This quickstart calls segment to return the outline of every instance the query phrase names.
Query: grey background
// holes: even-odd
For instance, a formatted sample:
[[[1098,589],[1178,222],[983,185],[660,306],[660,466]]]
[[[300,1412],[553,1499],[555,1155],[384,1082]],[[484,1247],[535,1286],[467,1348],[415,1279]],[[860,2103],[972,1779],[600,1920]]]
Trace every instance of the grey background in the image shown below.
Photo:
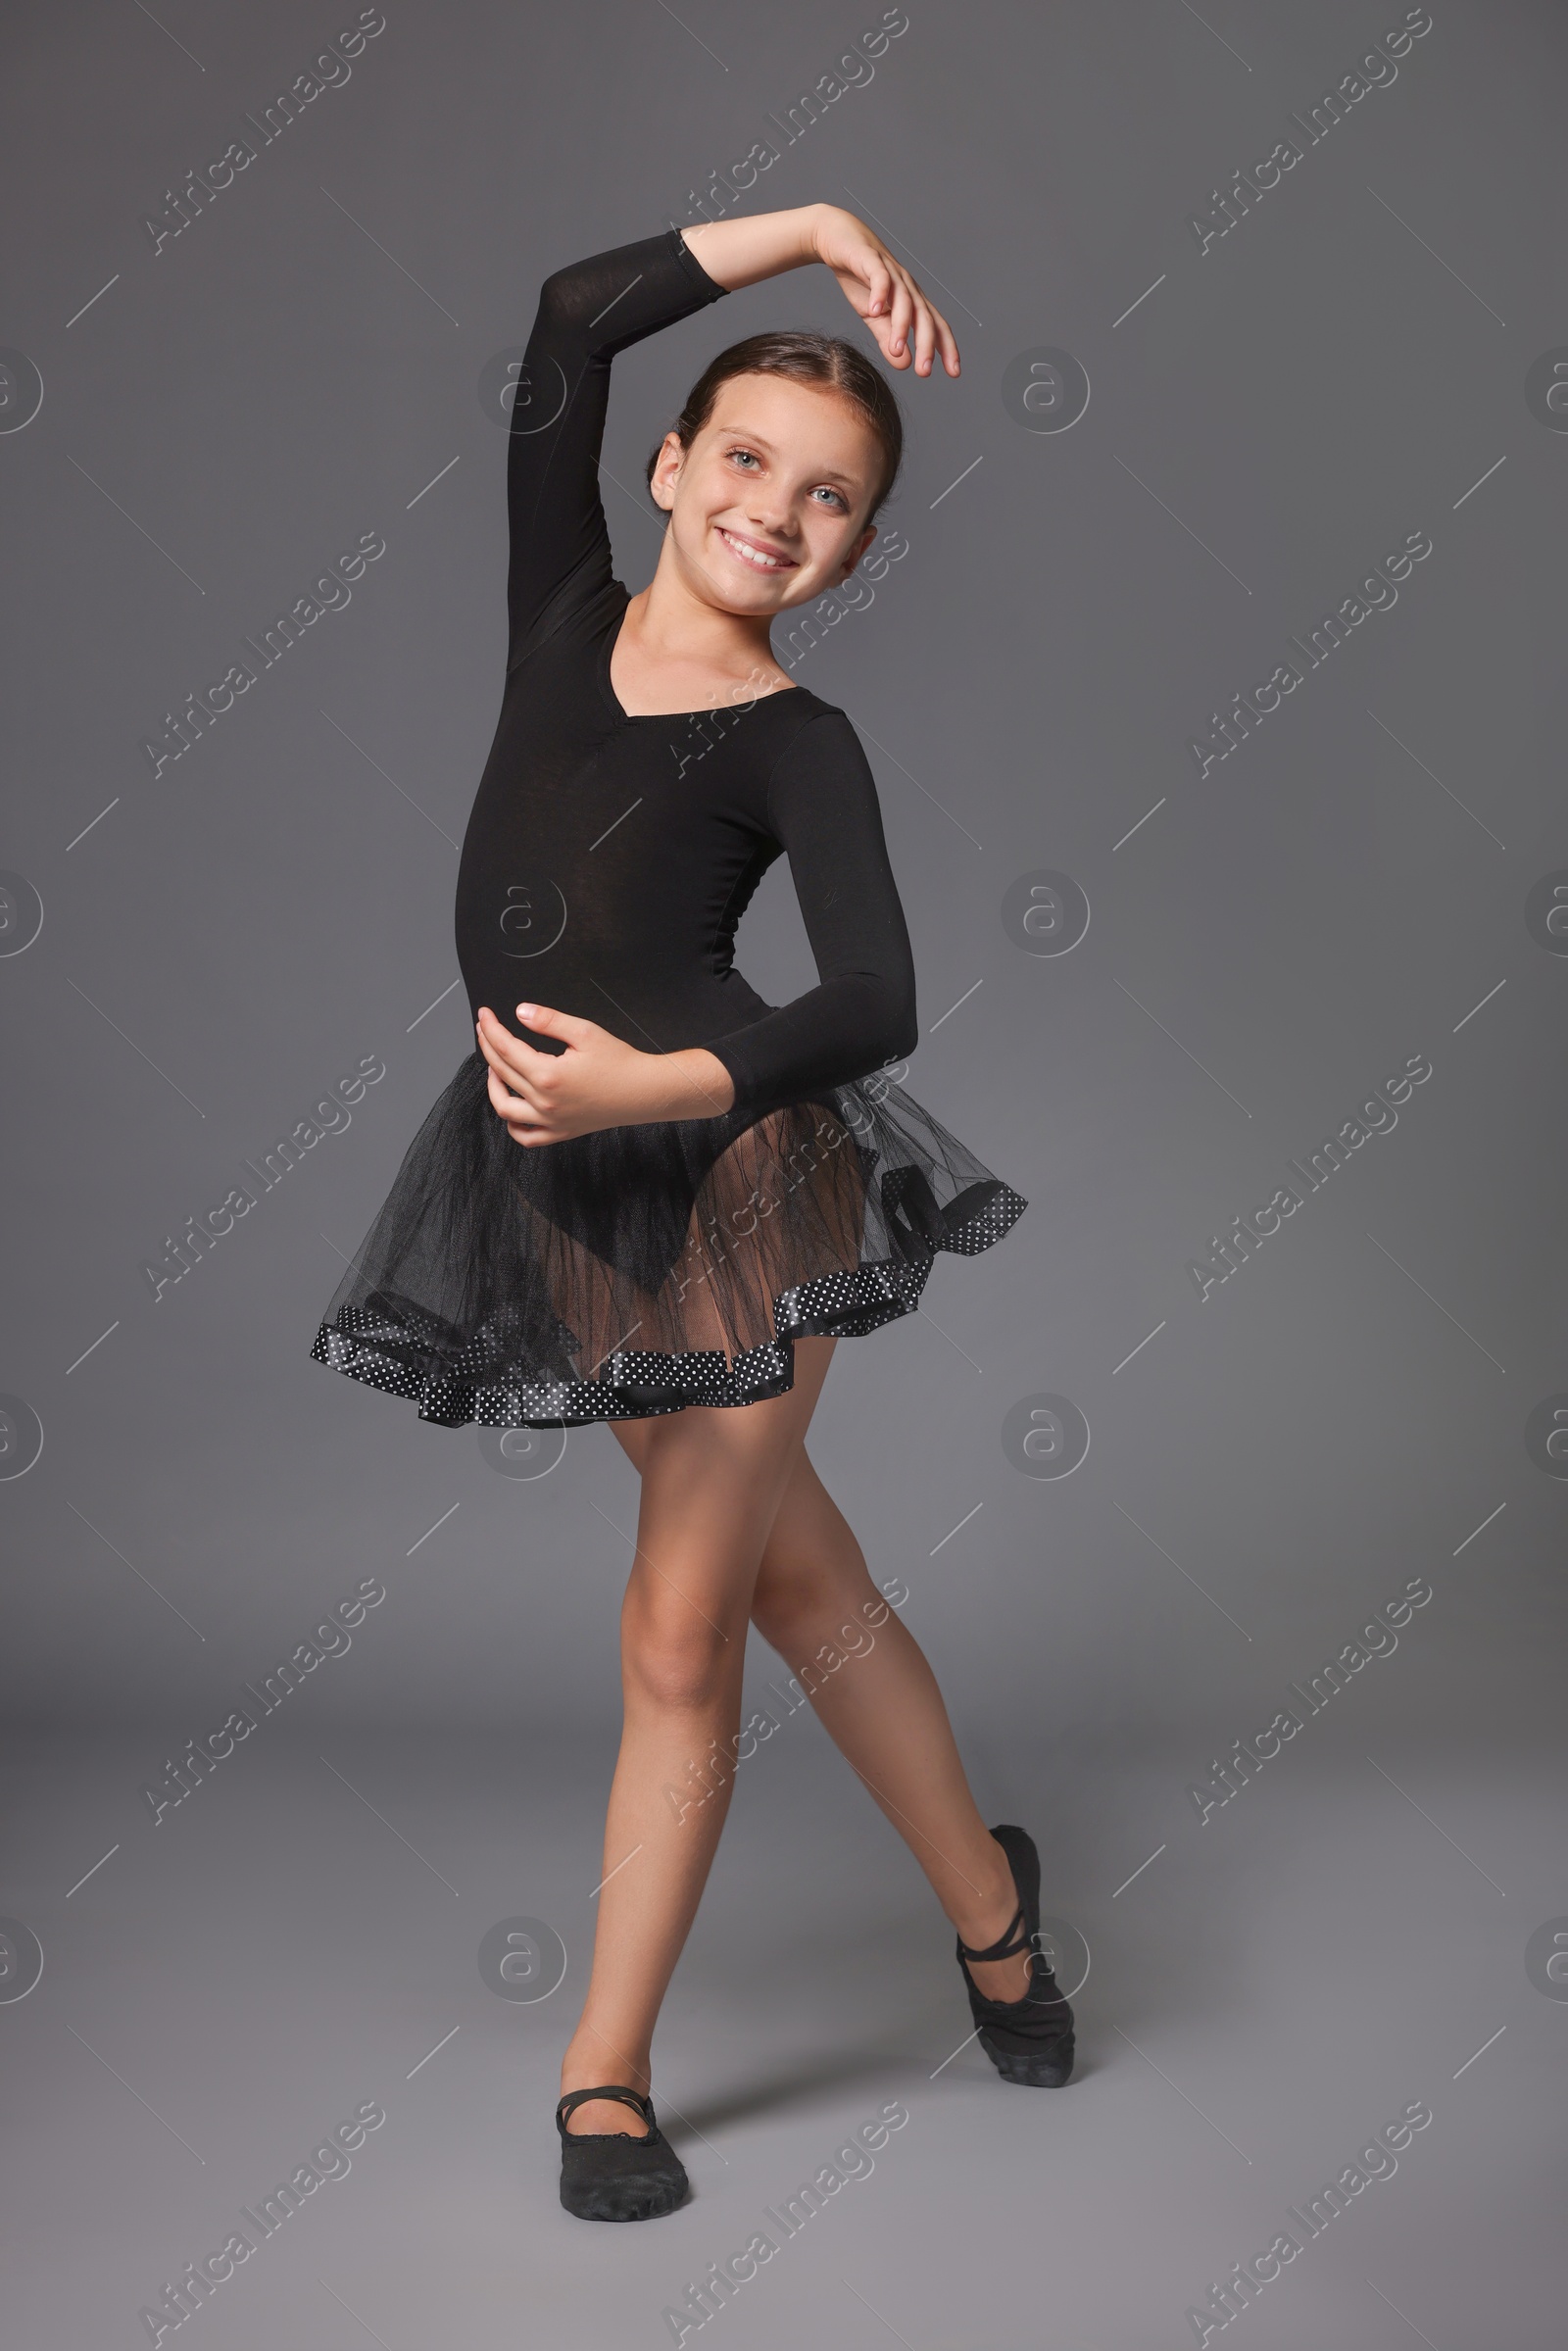
[[[0,448],[11,793],[0,858],[42,896],[43,931],[0,970],[9,1037],[5,1389],[42,1420],[42,1457],[4,1485],[13,1821],[0,1907],[42,1940],[43,1980],[0,2018],[14,2083],[8,2335],[34,2344],[147,2340],[135,2314],[362,2099],[382,2098],[389,2124],[198,2316],[211,2344],[488,2341],[668,2342],[661,2311],[890,2096],[911,2125],[711,2326],[736,2341],[1111,2350],[1195,2339],[1183,2313],[1412,2098],[1435,2124],[1238,2322],[1260,2351],[1331,2341],[1540,2351],[1559,2337],[1544,2190],[1565,2007],[1526,1979],[1526,1941],[1568,1901],[1546,1807],[1559,1717],[1563,1488],[1526,1455],[1529,1412],[1564,1387],[1560,959],[1526,932],[1531,886],[1565,865],[1558,631],[1567,445],[1526,407],[1527,367],[1568,337],[1561,304],[1560,135],[1568,37],[1548,7],[1456,5],[1235,230],[1201,254],[1186,220],[1404,13],[1341,5],[910,6],[908,31],[761,179],[745,210],[834,200],[874,216],[956,325],[962,378],[903,386],[910,459],[887,521],[909,551],[800,669],[867,740],[921,974],[912,1091],[1032,1202],[1004,1246],[937,1266],[921,1315],[839,1348],[810,1450],[939,1670],[987,1817],[1027,1821],[1046,1851],[1047,1908],[1089,1938],[1081,2075],[1065,2098],[1013,2101],[972,2049],[931,2077],[967,2025],[944,1928],[910,1861],[804,1719],[749,1769],[661,2034],[657,2080],[699,2194],[658,2229],[591,2232],[554,2206],[553,2072],[582,1984],[618,1697],[614,1637],[636,1479],[603,1428],[532,1481],[306,1359],[318,1313],[467,1036],[450,931],[456,855],[503,683],[506,446],[476,398],[485,363],[522,340],[549,269],[663,225],[880,12],[396,6],[352,71],[155,259],[141,218],[354,17],[270,6],[40,10],[11,24],[2,172],[12,247],[1,337],[42,371],[43,408]],[[619,575],[640,587],[658,552],[641,462],[710,352],[767,322],[858,330],[823,271],[746,290],[620,359],[604,460]],[[137,1790],[368,1575],[388,1592],[341,1655],[156,1830]],[[388,542],[353,595],[157,781],[137,745],[366,530]],[[1185,1788],[1415,1575],[1433,1600],[1236,1801],[1200,1827]],[[1276,1238],[1200,1304],[1185,1264],[1413,1053],[1434,1075]],[[138,1266],[366,1053],[387,1076],[240,1226],[155,1305]],[[1434,553],[1236,754],[1200,779],[1186,740],[1416,529]],[[495,1999],[474,1964],[483,1932],[519,1913],[551,1921],[568,1949],[565,1986],[537,2008]],[[1001,398],[1007,363],[1040,345],[1072,351],[1093,392],[1070,433],[1021,430]],[[740,964],[773,1002],[813,980],[786,872],[774,869],[742,928]],[[1001,1443],[1007,1412],[1043,1392],[1070,1396],[1093,1441],[1068,1480],[1022,1476]],[[1019,874],[1068,872],[1093,911],[1070,955],[1021,953],[1000,911]]]

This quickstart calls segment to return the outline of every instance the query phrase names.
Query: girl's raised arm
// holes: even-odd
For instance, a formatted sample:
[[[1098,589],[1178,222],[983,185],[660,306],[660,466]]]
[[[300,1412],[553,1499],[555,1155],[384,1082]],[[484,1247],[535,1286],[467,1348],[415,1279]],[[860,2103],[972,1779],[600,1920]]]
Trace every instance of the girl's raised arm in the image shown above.
[[[731,291],[810,262],[819,261],[833,271],[853,310],[866,321],[889,365],[901,369],[913,364],[916,374],[928,375],[938,355],[951,377],[959,374],[958,351],[952,329],[902,264],[856,215],[837,207],[819,204],[746,219],[689,225],[680,234],[712,281]]]
[[[612,361],[617,352],[719,299],[724,292],[672,229],[586,258],[546,277],[515,386],[509,435],[507,482],[510,550],[508,591],[510,672],[566,617],[608,588],[612,576],[611,545],[599,489],[598,467],[608,404]]]

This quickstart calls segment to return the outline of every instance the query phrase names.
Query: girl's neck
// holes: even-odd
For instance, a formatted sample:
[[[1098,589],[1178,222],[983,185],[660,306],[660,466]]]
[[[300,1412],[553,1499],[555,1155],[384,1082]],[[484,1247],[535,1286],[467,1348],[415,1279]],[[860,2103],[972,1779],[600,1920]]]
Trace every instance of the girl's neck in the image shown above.
[[[745,684],[768,693],[789,684],[773,656],[768,617],[729,613],[694,594],[662,563],[651,584],[630,598],[614,651],[616,692],[627,705],[662,703],[671,694],[691,693],[687,707],[700,707],[709,689],[721,696],[728,687]]]
[[[628,601],[628,631],[650,660],[743,673],[758,661],[771,661],[770,617],[728,612],[698,596],[662,560],[649,585]]]

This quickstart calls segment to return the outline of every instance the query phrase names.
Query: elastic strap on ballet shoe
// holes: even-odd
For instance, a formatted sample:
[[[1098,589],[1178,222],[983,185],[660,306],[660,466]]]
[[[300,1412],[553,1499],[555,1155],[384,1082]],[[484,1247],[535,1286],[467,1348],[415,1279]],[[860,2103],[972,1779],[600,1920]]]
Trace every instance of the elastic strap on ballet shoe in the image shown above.
[[[625,2085],[611,2084],[578,2089],[563,2096],[557,2108],[557,2126],[563,2136],[568,2135],[565,2129],[566,2122],[581,2104],[595,2100],[616,2101],[634,2107],[647,2123],[650,2135],[655,2134],[657,2129],[653,2104],[650,2098]]]
[[[967,1946],[959,1937],[957,1946],[958,1954],[962,1960],[983,1963],[1004,1959],[1034,1949],[1033,1937],[1025,1931],[1025,1911],[1020,1903],[1004,1933],[992,1945],[978,1949]]]

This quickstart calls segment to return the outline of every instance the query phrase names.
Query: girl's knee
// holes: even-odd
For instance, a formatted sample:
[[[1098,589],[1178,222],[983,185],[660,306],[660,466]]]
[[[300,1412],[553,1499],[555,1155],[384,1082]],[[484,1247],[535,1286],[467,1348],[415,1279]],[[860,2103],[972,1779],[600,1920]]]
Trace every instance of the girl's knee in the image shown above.
[[[622,1662],[627,1689],[648,1704],[663,1711],[696,1712],[712,1706],[736,1672],[736,1641],[707,1619],[677,1593],[671,1592],[627,1610],[623,1626]]]
[[[873,1644],[875,1628],[888,1620],[888,1602],[877,1591],[861,1561],[848,1573],[808,1561],[764,1561],[754,1594],[752,1621],[764,1640],[786,1656],[811,1654],[828,1643],[842,1656],[858,1655]]]

